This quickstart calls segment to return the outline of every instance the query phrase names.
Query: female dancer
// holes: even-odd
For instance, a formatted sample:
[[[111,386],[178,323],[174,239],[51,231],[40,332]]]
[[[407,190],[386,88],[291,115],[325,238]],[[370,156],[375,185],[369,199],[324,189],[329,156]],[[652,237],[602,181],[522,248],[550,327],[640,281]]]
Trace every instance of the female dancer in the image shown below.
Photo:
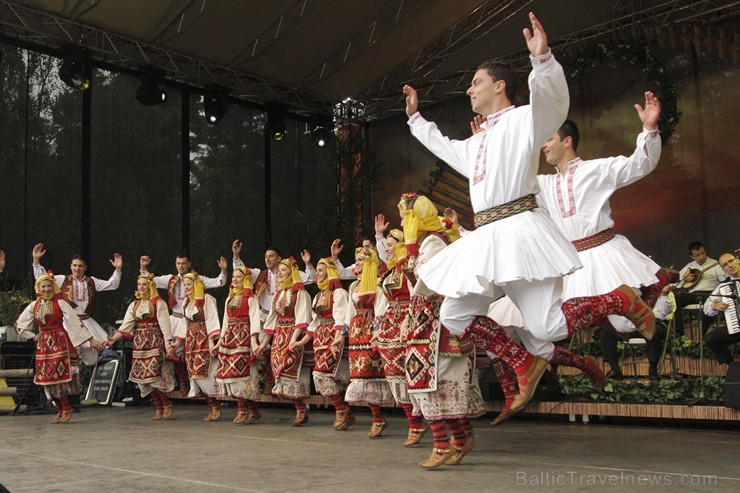
[[[260,308],[258,300],[254,295],[251,271],[245,267],[241,266],[234,269],[228,298],[226,302],[220,339],[216,345],[219,365],[216,374],[216,381],[224,385],[228,393],[237,400],[238,412],[232,423],[239,424],[252,424],[262,416],[257,407],[261,394],[259,386],[259,375],[253,352],[259,347],[260,319]]]
[[[376,300],[375,309],[376,319],[380,320],[378,325],[377,338],[378,349],[382,358],[384,374],[396,401],[403,409],[409,423],[408,435],[402,446],[411,446],[420,442],[427,429],[423,424],[419,409],[415,412],[408,393],[405,368],[406,344],[401,338],[401,326],[408,317],[412,285],[397,260],[406,258],[407,254],[402,230],[392,229],[386,239],[387,271],[382,277],[381,288],[384,295]]]
[[[79,394],[79,381],[78,358],[75,348],[89,341],[91,346],[98,350],[104,350],[103,344],[92,337],[70,305],[61,296],[52,272],[38,276],[34,285],[37,298],[21,314],[16,323],[16,331],[25,339],[35,338],[36,344],[34,383],[44,386],[46,394],[56,403],[58,414],[50,420],[52,424],[70,422],[72,411],[69,396]],[[34,323],[39,327],[38,335],[33,332]]]
[[[275,381],[272,394],[292,401],[297,411],[292,426],[300,426],[308,422],[308,417],[305,401],[310,395],[310,368],[302,365],[303,347],[298,345],[299,338],[308,325],[311,318],[311,300],[302,283],[299,270],[293,257],[279,261],[277,277],[279,290],[273,298],[270,310],[264,326],[265,337],[255,353],[260,356],[268,343],[273,342],[270,354],[270,361]]]
[[[439,321],[439,311],[442,298],[426,289],[423,285],[416,285],[412,299],[407,346],[406,367],[409,391],[429,423],[434,437],[434,447],[430,458],[419,464],[423,468],[435,468],[445,464],[459,464],[464,456],[473,449],[472,430],[468,417],[480,417],[484,412],[484,406],[474,369],[475,350],[470,341],[452,334]],[[414,194],[404,194],[398,207],[403,217],[404,235],[409,257],[407,265],[414,268],[414,272],[449,243],[435,207],[428,198]],[[452,435],[452,447],[448,438],[447,427]]]
[[[183,306],[183,314],[188,324],[186,335],[184,356],[190,382],[190,391],[187,397],[198,397],[202,392],[210,409],[209,413],[202,421],[207,422],[215,421],[221,418],[221,406],[216,397],[225,393],[221,385],[216,382],[215,377],[217,366],[217,362],[214,356],[216,352],[216,342],[221,330],[219,323],[217,305],[214,297],[205,293],[205,286],[196,272],[189,272],[182,277],[186,296]]]
[[[121,338],[133,339],[133,356],[129,380],[138,384],[142,397],[151,394],[156,407],[154,420],[168,419],[172,417],[172,405],[167,394],[174,389],[175,378],[173,362],[165,357],[171,350],[172,337],[167,304],[160,297],[151,274],[137,276],[136,300],[129,305],[122,324],[116,333],[107,339],[106,346],[111,347]]]
[[[362,401],[367,402],[372,414],[373,423],[368,435],[371,439],[380,437],[387,426],[380,406],[393,406],[394,400],[389,386],[384,376],[382,361],[373,338],[374,307],[376,299],[383,296],[378,286],[377,274],[378,270],[378,255],[373,247],[358,247],[355,254],[355,269],[359,277],[349,288],[350,303],[348,316],[351,320],[349,328],[349,348],[350,382],[346,394],[346,400],[351,403]]]
[[[316,388],[320,394],[330,399],[335,408],[336,416],[333,427],[338,430],[345,430],[357,421],[344,399],[344,392],[349,382],[349,367],[348,360],[342,357],[345,327],[348,323],[347,319],[349,298],[346,290],[342,289],[337,268],[332,258],[321,258],[316,267],[316,279],[319,290],[313,301],[313,318],[308,327],[307,332],[296,345],[302,347],[313,338],[314,362],[313,378]]]

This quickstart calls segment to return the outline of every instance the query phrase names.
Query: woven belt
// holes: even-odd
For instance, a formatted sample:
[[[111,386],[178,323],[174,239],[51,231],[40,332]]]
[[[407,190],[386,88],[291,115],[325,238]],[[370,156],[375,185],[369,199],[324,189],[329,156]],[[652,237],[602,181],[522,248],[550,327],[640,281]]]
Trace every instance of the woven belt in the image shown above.
[[[475,214],[474,220],[476,228],[488,224],[527,211],[537,208],[536,198],[534,194],[530,194],[495,207],[490,208]]]
[[[78,314],[78,318],[81,320],[87,320],[91,318],[89,314],[85,313],[81,313],[83,314]]]
[[[572,241],[572,243],[579,252],[599,246],[609,241],[615,237],[615,234],[612,228],[608,228],[593,235],[580,239]]]
[[[175,312],[172,312],[172,316],[176,318],[184,318],[183,314]]]

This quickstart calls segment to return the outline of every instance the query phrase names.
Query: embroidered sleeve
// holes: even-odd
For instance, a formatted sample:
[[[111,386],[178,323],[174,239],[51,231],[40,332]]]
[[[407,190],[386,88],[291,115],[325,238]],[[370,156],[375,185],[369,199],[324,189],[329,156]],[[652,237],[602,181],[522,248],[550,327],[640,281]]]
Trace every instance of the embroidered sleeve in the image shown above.
[[[305,329],[311,320],[311,301],[310,296],[303,288],[296,293],[296,298],[294,311],[295,317],[295,329]]]
[[[529,76],[530,99],[531,109],[531,123],[533,130],[532,139],[532,147],[537,150],[557,131],[567,117],[569,106],[569,93],[566,79],[562,67],[553,57],[550,50],[547,54],[537,57],[530,57],[533,69]]]
[[[206,328],[209,339],[210,338],[220,334],[221,330],[218,318],[218,313],[216,301],[212,296],[206,294],[203,308],[204,312]]]
[[[653,131],[648,131],[644,129],[637,137],[635,150],[629,157],[621,156],[608,159],[605,168],[609,174],[616,188],[620,188],[635,182],[651,173],[657,166],[661,155],[662,145],[660,136],[657,130]]]
[[[102,291],[115,290],[119,287],[121,279],[121,273],[115,270],[109,279],[105,281],[95,277],[90,277],[93,281],[95,286],[95,290],[99,292]]]
[[[422,145],[457,171],[466,177],[470,176],[469,162],[470,161],[466,147],[466,141],[460,141],[452,140],[442,134],[435,123],[427,121],[417,113],[408,120],[412,135],[418,139]]]
[[[333,317],[335,321],[335,328],[340,329],[344,326],[349,324],[349,319],[347,318],[349,310],[349,296],[346,290],[339,288],[334,290],[333,297]]]
[[[161,331],[165,340],[172,340],[173,338],[172,330],[168,311],[167,304],[163,299],[158,298],[155,306],[158,323]]]
[[[374,312],[376,316],[382,317],[386,312],[388,308],[388,299],[381,291],[375,298],[374,308]]]
[[[118,329],[118,332],[122,334],[125,338],[129,339],[133,338],[133,334],[135,329],[135,312],[134,314],[135,306],[135,302],[132,302],[127,309],[123,319],[122,323]]]
[[[248,301],[249,306],[250,326],[250,335],[259,334],[261,329],[260,311],[260,307],[259,300],[253,296]]]
[[[23,339],[31,339],[35,336],[35,332],[33,331],[34,307],[36,301],[33,301],[26,307],[17,320],[15,324],[16,331]]]

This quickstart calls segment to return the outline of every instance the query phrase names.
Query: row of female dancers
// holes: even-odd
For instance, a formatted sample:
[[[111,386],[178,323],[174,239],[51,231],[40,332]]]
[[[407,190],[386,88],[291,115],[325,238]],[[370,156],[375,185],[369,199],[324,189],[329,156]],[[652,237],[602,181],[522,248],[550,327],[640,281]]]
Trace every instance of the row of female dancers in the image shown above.
[[[167,304],[159,295],[151,274],[138,276],[136,298],[127,309],[122,325],[104,344],[110,347],[123,337],[133,339],[133,360],[129,379],[139,385],[142,396],[150,395],[156,407],[154,420],[169,419],[174,414],[168,395],[175,387],[174,361],[183,356],[190,384],[189,397],[204,396],[210,409],[203,422],[221,419],[220,397],[229,396],[237,401],[236,424],[252,424],[260,418],[260,369],[275,379],[272,394],[292,401],[297,411],[292,426],[303,426],[309,419],[305,401],[310,395],[311,375],[318,392],[330,400],[335,408],[334,429],[346,430],[357,422],[349,404],[366,403],[373,415],[368,437],[380,438],[387,424],[381,408],[397,404],[403,407],[409,426],[404,446],[417,445],[430,428],[435,441],[431,456],[420,464],[424,469],[459,464],[474,447],[470,419],[486,412],[475,372],[475,342],[451,334],[439,321],[440,298],[416,281],[415,270],[459,236],[457,225],[439,216],[435,206],[425,197],[406,193],[398,204],[404,230],[392,229],[386,239],[386,262],[381,262],[374,247],[357,247],[353,269],[358,278],[346,290],[341,287],[337,258],[323,257],[316,265],[318,292],[312,301],[305,289],[295,260],[283,259],[276,270],[279,286],[263,328],[260,322],[260,306],[254,291],[256,272],[243,266],[235,266],[222,321],[219,321],[217,305],[196,272],[184,274],[186,335],[173,338]],[[50,273],[36,279],[37,298],[18,320],[17,331],[30,333],[34,320],[38,324],[36,382],[43,385],[60,410],[51,423],[65,423],[72,417],[69,396],[78,393],[74,347],[87,341],[96,344],[58,290]],[[508,409],[523,409],[524,402],[517,402],[523,379],[499,360],[494,365],[505,387]]]

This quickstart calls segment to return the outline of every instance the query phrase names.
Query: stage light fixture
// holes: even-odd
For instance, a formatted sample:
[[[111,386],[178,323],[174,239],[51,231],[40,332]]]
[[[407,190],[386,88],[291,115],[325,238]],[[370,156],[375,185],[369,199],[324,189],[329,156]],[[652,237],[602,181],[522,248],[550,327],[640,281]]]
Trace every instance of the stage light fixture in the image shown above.
[[[322,126],[316,126],[312,132],[312,139],[314,143],[320,147],[325,147],[331,138],[331,132],[326,128]]]
[[[149,106],[164,104],[167,99],[167,94],[160,84],[161,84],[161,76],[151,71],[145,71],[141,77],[141,85],[137,89],[136,94],[136,98],[138,102],[144,105]]]
[[[63,56],[63,62],[59,72],[59,76],[62,81],[70,87],[84,92],[89,89],[91,84],[90,80],[86,75],[84,56],[80,52],[66,51]]]
[[[286,106],[278,102],[272,102],[267,105],[267,117],[266,130],[272,139],[276,141],[282,141],[286,134],[286,126],[287,110]]]
[[[204,109],[207,123],[214,126],[217,123],[224,117],[227,112],[226,94],[222,92],[211,92],[213,93],[208,93],[203,96]]]

